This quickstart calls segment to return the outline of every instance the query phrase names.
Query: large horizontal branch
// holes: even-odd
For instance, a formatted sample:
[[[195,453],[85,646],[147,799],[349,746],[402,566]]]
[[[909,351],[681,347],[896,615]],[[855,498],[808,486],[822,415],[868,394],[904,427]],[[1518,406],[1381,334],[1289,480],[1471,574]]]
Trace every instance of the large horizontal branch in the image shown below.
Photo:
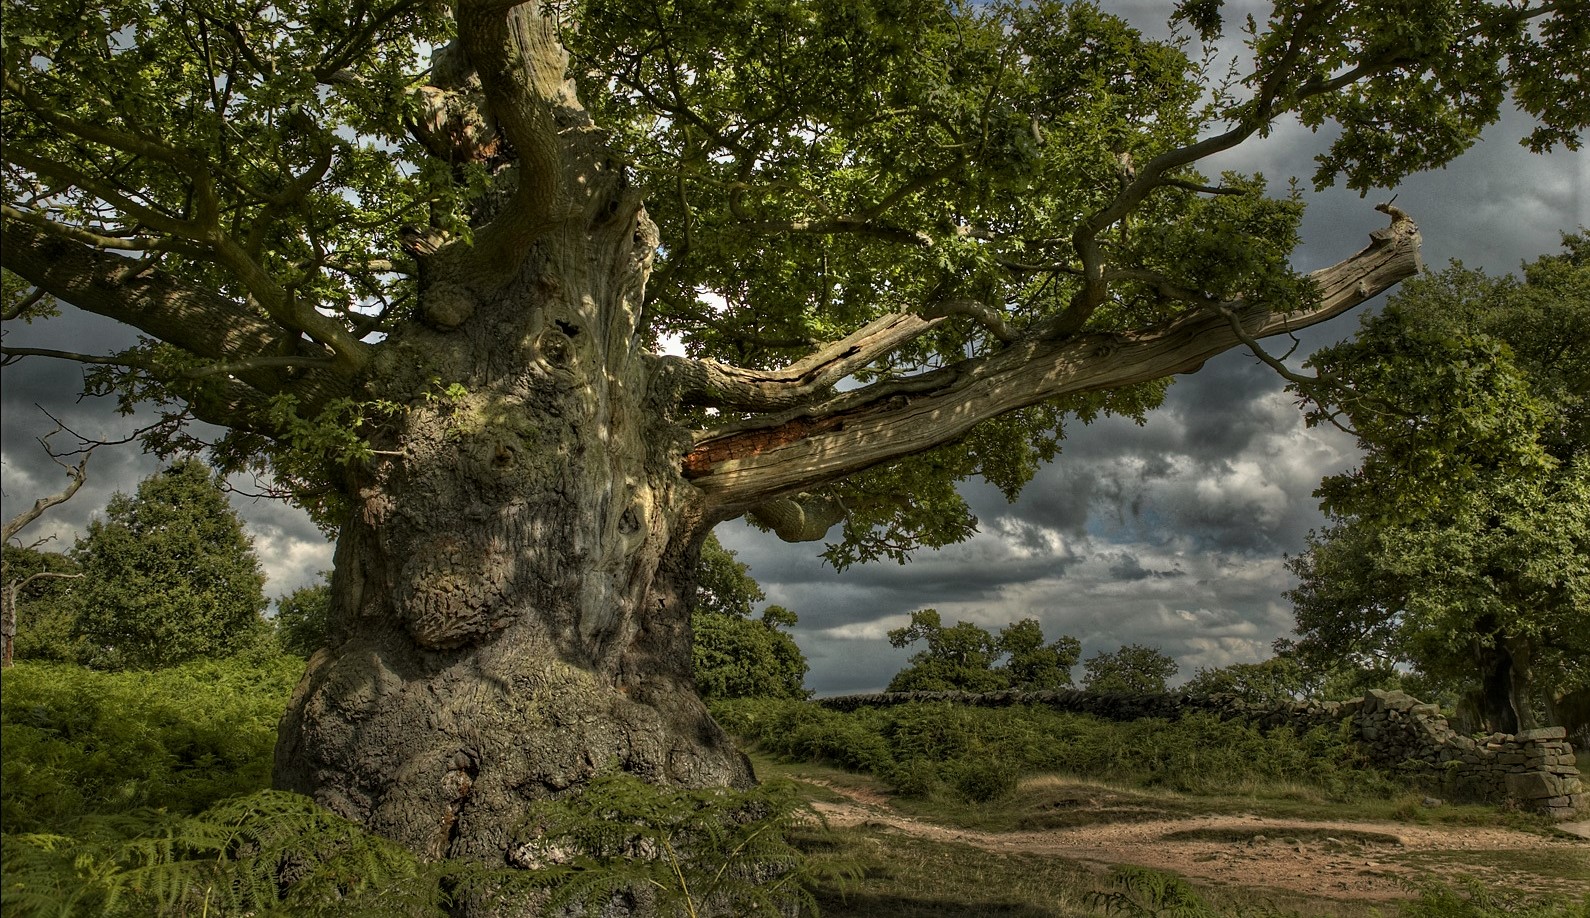
[[[1392,226],[1375,232],[1370,246],[1344,261],[1310,275],[1320,296],[1309,308],[1277,313],[1260,304],[1230,303],[1222,309],[1198,309],[1155,329],[1125,334],[1091,334],[1060,341],[1028,338],[996,353],[902,381],[883,383],[835,397],[829,404],[764,428],[741,430],[701,441],[685,456],[683,472],[709,498],[717,515],[731,517],[779,496],[810,489],[876,465],[920,453],[961,438],[978,423],[1055,397],[1116,388],[1197,370],[1207,359],[1243,343],[1227,314],[1235,315],[1246,338],[1257,339],[1290,332],[1334,318],[1383,292],[1419,271],[1419,234],[1413,222],[1397,212]]]
[[[943,319],[896,312],[874,320],[853,333],[786,367],[766,371],[750,370],[713,361],[667,356],[658,358],[665,373],[673,374],[686,401],[699,406],[757,411],[769,411],[798,406],[828,392],[836,383],[927,331]]]
[[[6,268],[60,300],[84,310],[116,320],[201,358],[227,364],[229,374],[263,394],[291,391],[307,402],[346,393],[351,385],[345,364],[328,371],[319,355],[295,353],[297,332],[266,320],[251,308],[209,291],[194,288],[146,263],[47,233],[27,223],[7,220],[0,238],[0,253]],[[282,371],[285,364],[313,363],[318,368],[290,380]],[[293,358],[283,362],[268,358]]]

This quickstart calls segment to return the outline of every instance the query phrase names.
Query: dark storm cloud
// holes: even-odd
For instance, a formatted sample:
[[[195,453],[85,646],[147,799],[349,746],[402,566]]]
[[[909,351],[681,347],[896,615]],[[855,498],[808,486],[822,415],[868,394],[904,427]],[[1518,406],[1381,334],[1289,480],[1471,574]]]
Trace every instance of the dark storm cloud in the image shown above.
[[[85,531],[89,520],[100,516],[113,493],[134,493],[139,482],[164,466],[158,458],[144,454],[136,442],[115,444],[158,418],[146,409],[125,417],[118,413],[115,398],[83,396],[85,368],[67,360],[31,357],[4,368],[0,402],[0,451],[4,470],[3,515],[9,520],[38,498],[61,490],[70,479],[37,441],[55,428],[54,417],[68,428],[50,436],[49,449],[63,454],[81,447],[83,439],[110,443],[95,449],[89,460],[87,484],[67,503],[53,508],[18,536],[24,545],[47,537],[46,550],[65,550]],[[276,595],[310,583],[331,564],[330,546],[304,513],[279,501],[249,497],[259,490],[251,479],[239,478],[229,499],[245,520],[268,579],[267,591]],[[44,348],[105,356],[137,343],[136,334],[124,325],[65,306],[60,318],[7,329],[8,346]],[[214,430],[199,424],[194,430],[201,438]],[[61,460],[74,465],[77,457],[64,456]]]

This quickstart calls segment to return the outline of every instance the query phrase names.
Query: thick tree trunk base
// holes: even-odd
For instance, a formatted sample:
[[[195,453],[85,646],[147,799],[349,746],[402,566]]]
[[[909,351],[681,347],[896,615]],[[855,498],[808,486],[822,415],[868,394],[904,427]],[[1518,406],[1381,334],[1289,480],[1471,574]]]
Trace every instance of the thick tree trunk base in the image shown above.
[[[518,851],[527,805],[577,790],[598,772],[621,770],[661,785],[749,787],[754,779],[748,763],[690,690],[652,691],[639,700],[542,648],[515,639],[510,630],[485,646],[452,652],[418,651],[400,634],[362,636],[336,649],[316,654],[284,717],[275,763],[275,786],[307,794],[334,811],[429,858],[467,858],[500,865],[525,866]]]

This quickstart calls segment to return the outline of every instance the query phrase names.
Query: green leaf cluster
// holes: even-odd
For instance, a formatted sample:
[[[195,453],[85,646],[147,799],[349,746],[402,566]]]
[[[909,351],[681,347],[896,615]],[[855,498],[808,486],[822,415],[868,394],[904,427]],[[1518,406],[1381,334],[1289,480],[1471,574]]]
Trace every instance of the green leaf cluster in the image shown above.
[[[551,907],[574,905],[595,910],[615,901],[641,902],[648,911],[664,916],[692,916],[710,914],[786,914],[790,908],[814,908],[802,854],[788,842],[788,834],[815,821],[792,782],[773,780],[747,792],[720,788],[694,791],[660,789],[628,774],[614,773],[595,778],[580,794],[532,806],[515,844],[515,857],[533,865],[544,865],[540,881],[552,887]]]

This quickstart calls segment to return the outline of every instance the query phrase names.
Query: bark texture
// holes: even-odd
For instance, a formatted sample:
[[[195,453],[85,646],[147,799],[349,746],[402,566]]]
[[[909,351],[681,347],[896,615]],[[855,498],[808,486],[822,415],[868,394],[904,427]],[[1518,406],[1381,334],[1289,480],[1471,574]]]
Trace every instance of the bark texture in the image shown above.
[[[313,657],[282,724],[274,771],[276,786],[300,792],[429,858],[456,857],[527,867],[519,842],[527,803],[576,790],[600,770],[622,769],[656,783],[696,787],[750,784],[751,770],[693,692],[687,600],[700,543],[711,524],[700,495],[678,473],[688,440],[671,425],[671,394],[657,385],[636,341],[644,285],[657,242],[655,229],[571,95],[559,96],[560,64],[524,77],[543,95],[497,111],[508,136],[533,133],[542,138],[520,169],[558,167],[526,181],[503,175],[513,214],[480,230],[472,245],[443,249],[424,263],[419,322],[384,342],[364,385],[404,407],[375,439],[375,459],[349,474],[357,509],[340,536],[334,573],[332,644]],[[473,27],[469,54],[491,86],[525,76],[487,72],[511,59],[536,60],[534,52],[503,47],[546,40],[545,24],[517,11]]]
[[[305,794],[428,857],[468,857],[513,865],[515,830],[527,803],[580,786],[597,771],[617,767],[662,784],[747,785],[750,769],[694,695],[686,598],[703,528],[697,499],[678,482],[679,442],[668,433],[639,373],[589,373],[587,364],[605,365],[598,331],[582,326],[577,305],[594,294],[568,285],[581,273],[551,267],[585,242],[566,238],[546,244],[545,273],[535,272],[454,331],[417,333],[412,352],[428,358],[386,367],[396,377],[435,367],[435,354],[473,361],[468,395],[436,397],[408,409],[374,463],[356,481],[359,511],[342,532],[336,559],[332,646],[314,656],[283,723],[276,763],[276,784]],[[624,233],[646,250],[645,233]]]

